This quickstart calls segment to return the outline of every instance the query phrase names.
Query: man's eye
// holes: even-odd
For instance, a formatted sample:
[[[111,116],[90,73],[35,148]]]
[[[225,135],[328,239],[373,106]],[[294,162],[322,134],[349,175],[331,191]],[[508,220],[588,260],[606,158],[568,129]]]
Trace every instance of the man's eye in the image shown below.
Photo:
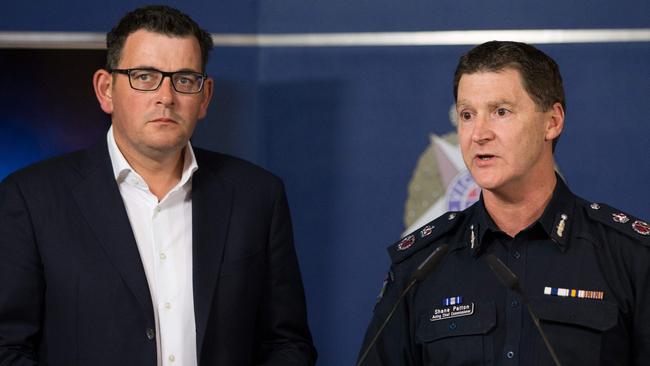
[[[133,76],[134,79],[141,81],[149,81],[152,77],[150,73],[140,72],[139,73],[135,73]]]
[[[472,116],[470,112],[465,111],[461,111],[460,114],[461,121],[462,120],[470,120]]]
[[[189,75],[177,74],[175,79],[175,83],[178,85],[182,85],[187,86],[191,85],[197,82],[196,78],[194,75],[190,74]]]
[[[503,108],[498,108],[496,111],[497,115],[501,117],[508,115],[509,111],[507,109]]]

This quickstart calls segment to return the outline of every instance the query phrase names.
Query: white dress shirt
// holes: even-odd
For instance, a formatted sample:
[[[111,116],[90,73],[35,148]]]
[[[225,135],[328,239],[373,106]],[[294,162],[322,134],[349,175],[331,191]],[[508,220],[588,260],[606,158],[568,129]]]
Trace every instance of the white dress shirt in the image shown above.
[[[159,366],[197,366],[196,343],[196,331],[193,298],[192,259],[192,218],[191,177],[198,167],[190,142],[185,148],[183,169],[181,178],[177,185],[160,201],[149,189],[148,185],[126,160],[115,143],[112,125],[107,134],[108,147],[114,173],[137,244],[150,290],[156,324],[158,362]]]

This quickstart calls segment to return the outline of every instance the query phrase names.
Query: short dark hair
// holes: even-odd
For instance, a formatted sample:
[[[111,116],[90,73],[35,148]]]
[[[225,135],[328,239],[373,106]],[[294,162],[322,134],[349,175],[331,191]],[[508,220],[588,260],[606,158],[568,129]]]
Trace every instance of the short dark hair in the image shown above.
[[[457,101],[458,93],[458,85],[461,77],[465,74],[472,74],[478,72],[495,72],[510,68],[518,70],[521,76],[524,88],[541,111],[547,111],[556,103],[560,103],[566,111],[565,97],[561,75],[557,63],[550,57],[535,47],[524,43],[508,41],[490,41],[477,46],[461,56],[454,75],[454,97]],[[557,143],[559,136],[553,142],[553,150]]]
[[[198,41],[201,51],[202,71],[204,71],[207,63],[209,51],[213,48],[213,42],[209,33],[199,27],[197,23],[187,15],[176,9],[167,6],[157,5],[153,5],[136,9],[126,14],[106,36],[107,54],[106,69],[112,69],[117,68],[126,39],[132,33],[142,29],[153,32],[173,36],[194,36]]]

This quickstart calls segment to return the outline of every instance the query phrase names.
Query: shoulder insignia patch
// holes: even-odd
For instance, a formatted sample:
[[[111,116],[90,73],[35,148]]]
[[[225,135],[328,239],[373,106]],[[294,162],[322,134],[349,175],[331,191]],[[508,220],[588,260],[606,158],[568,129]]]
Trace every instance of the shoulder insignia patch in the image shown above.
[[[464,212],[448,212],[413,232],[405,236],[396,243],[388,247],[389,254],[393,263],[397,263],[401,262],[420,250],[426,247],[435,240],[454,228],[461,220]]]
[[[591,203],[584,206],[589,217],[593,220],[601,223],[640,241],[645,244],[650,246],[650,226],[647,222],[643,221],[605,204],[599,203]]]

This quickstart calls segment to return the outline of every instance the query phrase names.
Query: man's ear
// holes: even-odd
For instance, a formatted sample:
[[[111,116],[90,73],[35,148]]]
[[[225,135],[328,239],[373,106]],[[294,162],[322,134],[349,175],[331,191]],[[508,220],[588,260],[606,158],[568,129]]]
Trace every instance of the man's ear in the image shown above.
[[[106,114],[111,114],[113,110],[112,89],[113,77],[111,73],[103,69],[99,69],[94,73],[93,78],[93,83],[94,91],[101,108]]]
[[[551,141],[557,138],[561,133],[563,129],[564,125],[564,119],[565,117],[564,110],[561,104],[556,102],[552,107],[549,113],[547,121],[546,129],[545,140]]]
[[[211,100],[213,94],[214,84],[214,80],[211,78],[207,78],[205,81],[201,98],[202,98],[200,106],[199,114],[198,115],[198,119],[203,119],[207,114],[208,107]]]

